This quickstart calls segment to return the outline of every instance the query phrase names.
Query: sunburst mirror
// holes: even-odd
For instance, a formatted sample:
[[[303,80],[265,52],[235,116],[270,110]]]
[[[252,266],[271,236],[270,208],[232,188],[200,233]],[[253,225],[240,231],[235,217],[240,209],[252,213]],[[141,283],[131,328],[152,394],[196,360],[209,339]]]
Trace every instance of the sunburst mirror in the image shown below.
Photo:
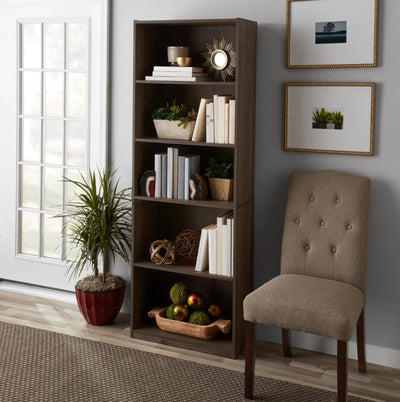
[[[202,53],[206,60],[203,65],[203,66],[207,68],[211,74],[213,74],[216,81],[221,80],[226,81],[226,79],[234,76],[234,72],[236,65],[236,53],[233,48],[233,44],[227,42],[224,38],[219,41],[214,38],[213,43],[211,44],[206,43],[207,52]]]

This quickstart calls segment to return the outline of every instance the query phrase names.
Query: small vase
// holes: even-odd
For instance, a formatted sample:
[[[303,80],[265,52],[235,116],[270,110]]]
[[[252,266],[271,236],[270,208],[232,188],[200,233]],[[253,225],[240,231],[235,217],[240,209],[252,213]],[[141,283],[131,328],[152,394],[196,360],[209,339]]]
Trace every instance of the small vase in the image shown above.
[[[195,121],[190,121],[184,129],[183,125],[179,120],[174,120],[170,121],[168,120],[164,120],[154,119],[153,121],[158,138],[170,139],[187,140],[191,140],[193,133]]]

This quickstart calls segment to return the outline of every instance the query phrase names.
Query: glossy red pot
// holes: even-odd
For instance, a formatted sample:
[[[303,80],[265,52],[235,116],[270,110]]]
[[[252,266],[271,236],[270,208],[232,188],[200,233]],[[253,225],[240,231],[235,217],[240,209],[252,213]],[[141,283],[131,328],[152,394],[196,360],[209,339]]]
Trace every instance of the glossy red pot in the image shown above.
[[[113,290],[101,292],[85,292],[75,287],[75,291],[78,304],[80,310],[87,322],[92,325],[97,325],[97,326],[110,324],[115,320],[121,308],[125,292],[125,284],[123,287]]]

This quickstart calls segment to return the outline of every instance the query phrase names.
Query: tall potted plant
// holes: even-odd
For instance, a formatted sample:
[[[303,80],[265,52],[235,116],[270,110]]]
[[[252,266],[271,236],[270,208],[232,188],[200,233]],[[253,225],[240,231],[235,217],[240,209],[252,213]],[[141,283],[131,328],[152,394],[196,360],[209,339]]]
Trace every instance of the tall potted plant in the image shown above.
[[[132,216],[131,212],[132,188],[118,189],[119,179],[113,184],[115,171],[110,168],[102,172],[98,169],[97,174],[90,169],[88,181],[81,173],[79,180],[64,178],[66,182],[75,186],[75,198],[67,203],[66,212],[60,216],[65,217],[64,224],[64,233],[70,248],[75,253],[74,257],[69,259],[69,270],[71,276],[78,277],[87,265],[91,270],[93,274],[78,281],[75,286],[76,295],[79,308],[88,323],[94,325],[105,325],[113,322],[119,312],[123,301],[125,290],[125,281],[121,277],[107,273],[107,264],[109,259],[115,260],[118,255],[128,262],[130,261]]]

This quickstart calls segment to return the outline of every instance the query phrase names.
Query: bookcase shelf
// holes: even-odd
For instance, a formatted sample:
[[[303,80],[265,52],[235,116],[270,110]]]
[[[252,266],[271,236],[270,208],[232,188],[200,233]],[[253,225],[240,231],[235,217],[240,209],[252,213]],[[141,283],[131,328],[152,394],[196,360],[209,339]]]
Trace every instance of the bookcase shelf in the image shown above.
[[[256,22],[239,19],[165,21],[134,21],[134,45],[133,156],[133,232],[131,337],[233,358],[242,351],[244,342],[243,299],[252,290],[253,276],[254,151],[256,47],[257,26]],[[210,157],[230,159],[234,162],[234,195],[232,201],[205,200],[201,201],[141,196],[140,181],[143,173],[154,168],[154,153],[166,152],[168,147],[177,147],[182,154],[200,154],[200,171],[204,171]],[[215,222],[217,217],[231,211],[235,222],[234,227],[233,276],[212,275],[208,271],[196,272],[194,265],[175,264],[159,266],[150,261],[149,249],[152,242],[161,239],[173,240],[184,228],[199,229]],[[231,95],[236,99],[235,122],[235,144],[221,144],[181,140],[159,139],[156,135],[151,116],[153,110],[175,99],[180,103],[186,103],[197,108],[201,98],[209,98],[215,95]],[[206,341],[188,336],[166,332],[159,329],[154,321],[148,317],[148,311],[157,306],[169,306],[169,288],[178,281],[185,282],[191,290],[199,291],[222,306],[223,317],[232,321],[230,334],[220,334],[214,339]],[[212,43],[214,38],[232,43],[236,52],[237,62],[234,79],[229,81],[184,82],[180,81],[146,81],[144,77],[151,74],[154,65],[166,65],[166,46],[179,44],[189,47],[194,66],[202,66],[204,59],[202,54],[206,49],[206,43]]]

